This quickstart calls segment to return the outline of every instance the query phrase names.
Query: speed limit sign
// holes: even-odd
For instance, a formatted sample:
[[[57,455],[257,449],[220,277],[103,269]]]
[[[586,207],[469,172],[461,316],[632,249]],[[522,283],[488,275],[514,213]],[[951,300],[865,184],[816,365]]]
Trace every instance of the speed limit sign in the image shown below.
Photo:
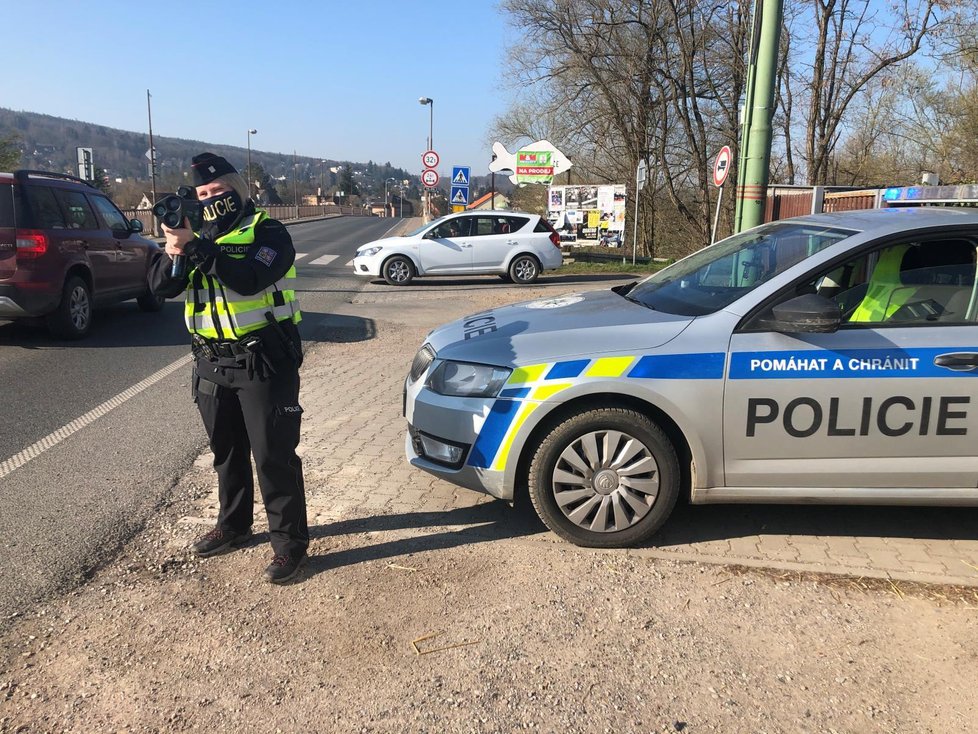
[[[427,150],[422,157],[422,162],[425,168],[436,168],[440,162],[440,158],[436,151],[432,150]]]
[[[436,170],[430,168],[423,171],[421,178],[422,183],[428,188],[432,188],[436,187],[439,181],[439,175]]]

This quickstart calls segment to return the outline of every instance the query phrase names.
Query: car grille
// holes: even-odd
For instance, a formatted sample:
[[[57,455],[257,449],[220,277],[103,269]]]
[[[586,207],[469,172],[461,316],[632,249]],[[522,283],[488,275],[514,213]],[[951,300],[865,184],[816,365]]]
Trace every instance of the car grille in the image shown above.
[[[410,378],[412,382],[417,381],[426,371],[434,360],[435,356],[434,350],[427,344],[425,343],[416,355],[413,360],[410,372]]]

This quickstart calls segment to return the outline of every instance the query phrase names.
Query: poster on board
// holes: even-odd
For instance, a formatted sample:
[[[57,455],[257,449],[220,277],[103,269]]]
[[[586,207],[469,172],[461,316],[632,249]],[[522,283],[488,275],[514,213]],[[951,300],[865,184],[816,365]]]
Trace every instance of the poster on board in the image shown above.
[[[548,199],[548,219],[559,234],[562,242],[575,246],[589,246],[604,245],[615,247],[622,245],[625,226],[626,187],[622,184],[609,185],[570,185],[550,187]]]

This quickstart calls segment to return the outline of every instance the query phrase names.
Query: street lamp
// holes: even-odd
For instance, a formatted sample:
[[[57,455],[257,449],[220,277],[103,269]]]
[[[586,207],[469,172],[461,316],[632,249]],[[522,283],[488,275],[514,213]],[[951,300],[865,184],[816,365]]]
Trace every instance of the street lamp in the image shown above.
[[[429,97],[419,97],[419,104],[429,106],[429,126],[428,149],[433,151],[433,99]],[[426,189],[425,223],[430,220],[431,210],[431,195],[430,190]]]
[[[325,160],[321,160],[320,163],[321,170],[320,175],[320,180],[319,195],[317,199],[321,204],[324,197],[324,166],[327,161]]]
[[[252,198],[252,186],[253,172],[251,162],[251,155],[250,136],[257,133],[257,129],[251,128],[247,132],[248,163],[248,182],[249,198]]]
[[[392,181],[396,181],[395,177],[390,177],[385,180],[385,218],[387,214],[387,207],[389,203],[388,183]]]

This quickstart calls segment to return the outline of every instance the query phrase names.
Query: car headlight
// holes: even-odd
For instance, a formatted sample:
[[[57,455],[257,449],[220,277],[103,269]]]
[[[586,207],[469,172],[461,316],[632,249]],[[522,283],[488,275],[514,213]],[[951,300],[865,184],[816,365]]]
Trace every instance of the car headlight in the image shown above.
[[[509,378],[511,369],[485,365],[445,360],[440,363],[431,374],[427,381],[426,386],[436,393],[447,396],[464,397],[495,397]]]
[[[358,251],[356,257],[367,257],[372,256],[376,254],[382,250],[382,247],[378,246],[374,247],[371,247]]]

